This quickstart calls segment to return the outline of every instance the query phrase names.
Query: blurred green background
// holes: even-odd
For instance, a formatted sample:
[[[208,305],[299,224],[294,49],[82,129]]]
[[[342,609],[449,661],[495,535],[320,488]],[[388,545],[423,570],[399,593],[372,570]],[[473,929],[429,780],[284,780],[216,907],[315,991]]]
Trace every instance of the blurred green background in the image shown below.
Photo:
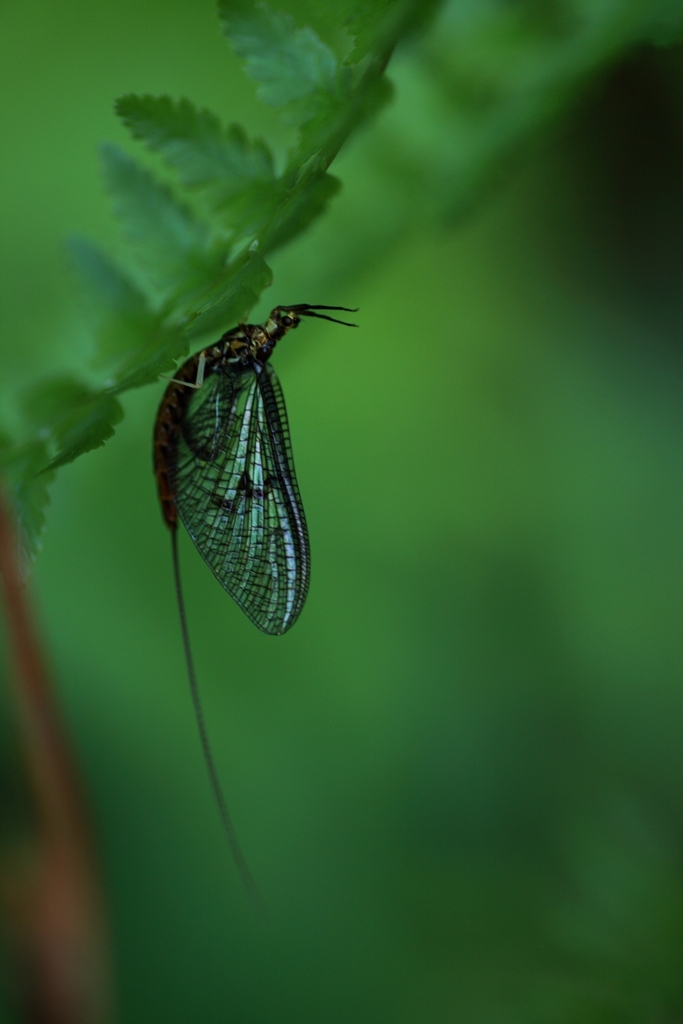
[[[631,51],[580,91],[565,113],[506,158],[462,217],[449,214],[448,97],[436,100],[425,83],[429,38],[402,49],[391,66],[397,99],[376,125],[352,140],[332,169],[345,184],[328,217],[273,261],[275,281],[255,315],[282,301],[359,305],[359,332],[308,322],[277,351],[311,537],[314,576],[306,609],[293,632],[275,640],[256,631],[209,574],[185,536],[181,543],[190,624],[212,741],[241,839],[272,914],[268,925],[255,919],[231,864],[202,763],[182,657],[167,535],[159,513],[151,470],[151,427],[163,384],[125,396],[126,418],[111,443],[61,471],[53,489],[48,531],[32,582],[47,644],[93,806],[110,903],[120,1020],[128,1022],[544,1022],[670,1022],[683,1016],[683,689],[683,497],[681,404],[683,292],[683,54],[680,49]],[[283,146],[289,137],[262,105],[220,35],[211,0],[5,1],[0,10],[2,97],[2,404],[8,418],[20,387],[50,371],[84,365],[84,334],[62,244],[75,229],[117,245],[98,172],[97,143],[126,140],[112,113],[113,98],[129,91],[185,95]],[[4,836],[22,818],[9,702],[4,698]],[[425,195],[430,160],[442,168],[439,194]]]

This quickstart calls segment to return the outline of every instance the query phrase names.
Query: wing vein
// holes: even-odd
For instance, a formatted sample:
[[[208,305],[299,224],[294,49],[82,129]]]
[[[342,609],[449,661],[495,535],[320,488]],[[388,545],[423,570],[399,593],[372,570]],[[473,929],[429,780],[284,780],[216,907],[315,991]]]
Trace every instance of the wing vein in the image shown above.
[[[301,611],[309,585],[309,548],[305,519],[295,474],[284,401],[278,379],[269,364],[260,368],[226,366],[215,368],[189,402],[173,457],[169,461],[169,479],[181,519],[201,554],[218,579],[252,621],[265,632],[278,635],[291,627]]]

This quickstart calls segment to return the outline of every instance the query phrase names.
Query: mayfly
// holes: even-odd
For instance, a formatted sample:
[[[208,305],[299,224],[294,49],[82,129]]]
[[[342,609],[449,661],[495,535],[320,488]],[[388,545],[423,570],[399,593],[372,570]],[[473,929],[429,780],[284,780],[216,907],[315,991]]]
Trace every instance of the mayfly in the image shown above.
[[[232,824],[211,753],[194,671],[180,579],[177,532],[179,518],[214,575],[256,626],[267,634],[282,635],[295,623],[306,599],[310,574],[309,543],[304,512],[296,479],[283,392],[269,359],[279,340],[307,316],[356,327],[319,311],[356,312],[345,307],[301,305],[275,307],[264,325],[242,324],[224,334],[217,342],[192,356],[179,369],[165,391],[156,418],[154,433],[154,468],[164,520],[171,533],[175,582],[188,674],[204,754],[213,790],[237,867],[248,891],[258,899],[255,885]]]

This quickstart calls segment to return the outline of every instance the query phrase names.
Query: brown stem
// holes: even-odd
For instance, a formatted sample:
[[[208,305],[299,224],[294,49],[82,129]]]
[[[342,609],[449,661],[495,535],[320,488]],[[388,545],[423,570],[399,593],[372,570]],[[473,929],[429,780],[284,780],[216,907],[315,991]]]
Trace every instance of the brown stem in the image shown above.
[[[35,853],[10,875],[5,868],[0,884],[9,914],[11,942],[19,961],[25,1019],[33,1024],[104,1024],[110,1017],[109,969],[102,894],[86,807],[75,763],[42,652],[26,588],[22,582],[15,529],[4,497],[0,492],[0,572],[12,681],[18,712],[18,732],[34,803],[36,826]]]

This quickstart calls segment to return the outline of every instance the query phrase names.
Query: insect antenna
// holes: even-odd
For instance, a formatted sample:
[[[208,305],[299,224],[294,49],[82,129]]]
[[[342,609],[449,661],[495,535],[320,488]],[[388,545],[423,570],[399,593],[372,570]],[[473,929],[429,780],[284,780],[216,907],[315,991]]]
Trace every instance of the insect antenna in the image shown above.
[[[341,324],[345,327],[357,327],[357,324],[349,324],[345,321],[338,321],[337,316],[326,316],[325,313],[315,313],[309,309],[299,309],[299,316],[313,316],[317,319],[328,319],[333,324]],[[350,311],[354,313],[354,310]]]
[[[299,304],[287,307],[290,311],[295,312],[302,316],[309,316],[333,322],[352,327],[358,327],[357,324],[348,323],[326,315],[314,312],[316,310],[357,312],[358,308],[339,307],[324,305]]]
[[[241,846],[221,787],[210,744],[197,683],[190,643],[181,581],[177,537],[178,531],[175,527],[171,531],[173,564],[176,594],[187,669],[192,699],[204,757],[214,795],[235,864],[244,886],[257,907],[263,912],[263,905],[261,897]]]
[[[333,306],[316,304],[317,305],[303,304],[299,304],[301,305],[290,307],[294,310],[318,310],[322,309],[332,311],[338,311],[355,312],[359,311],[359,307],[354,308],[344,307],[337,307]]]

